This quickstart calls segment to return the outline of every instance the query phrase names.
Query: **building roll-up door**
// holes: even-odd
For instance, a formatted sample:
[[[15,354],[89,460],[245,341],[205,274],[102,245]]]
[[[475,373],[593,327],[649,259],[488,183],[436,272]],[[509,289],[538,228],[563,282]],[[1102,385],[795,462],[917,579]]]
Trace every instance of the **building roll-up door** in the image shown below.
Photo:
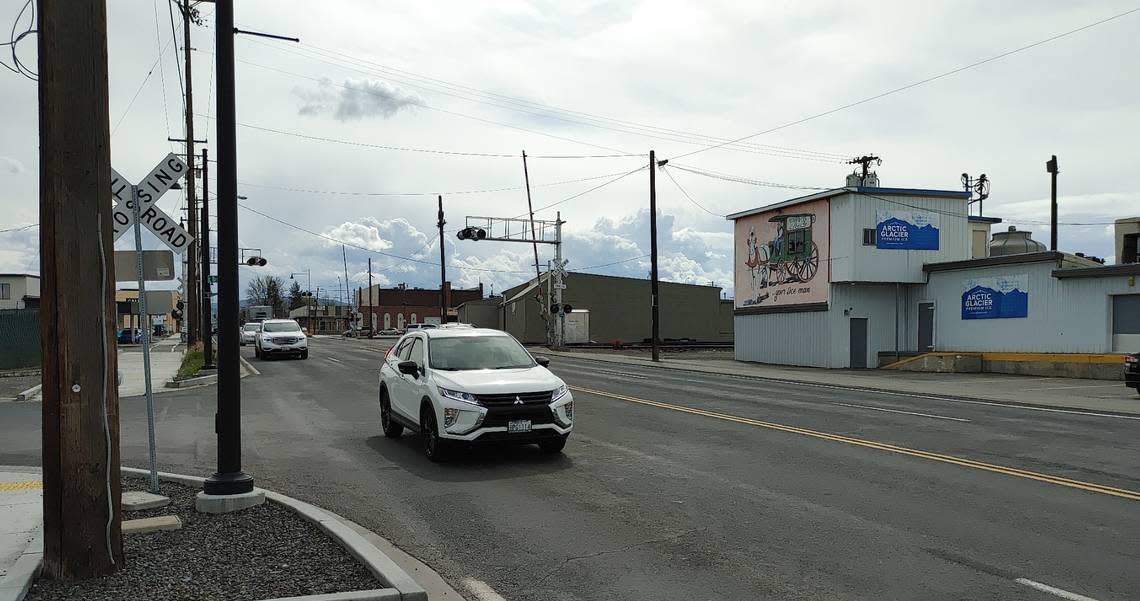
[[[1129,295],[1116,295],[1112,297],[1112,351],[1117,352],[1124,352],[1133,353],[1140,352],[1140,294],[1131,294]]]

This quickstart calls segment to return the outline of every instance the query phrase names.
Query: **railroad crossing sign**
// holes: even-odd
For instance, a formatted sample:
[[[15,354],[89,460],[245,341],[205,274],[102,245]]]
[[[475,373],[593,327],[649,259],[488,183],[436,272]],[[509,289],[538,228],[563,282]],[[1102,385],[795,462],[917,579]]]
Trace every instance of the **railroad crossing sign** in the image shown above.
[[[132,199],[132,189],[137,190],[141,223],[176,253],[183,253],[193,239],[179,224],[156,205],[156,201],[182,178],[188,170],[187,166],[175,153],[169,153],[137,186],[133,186],[129,181],[112,168],[112,193],[118,203],[113,210],[114,239],[116,240],[129,230],[134,222]]]
[[[552,265],[552,270],[554,274],[560,277],[563,277],[567,275],[567,272],[565,268],[569,261],[568,259],[556,259]]]

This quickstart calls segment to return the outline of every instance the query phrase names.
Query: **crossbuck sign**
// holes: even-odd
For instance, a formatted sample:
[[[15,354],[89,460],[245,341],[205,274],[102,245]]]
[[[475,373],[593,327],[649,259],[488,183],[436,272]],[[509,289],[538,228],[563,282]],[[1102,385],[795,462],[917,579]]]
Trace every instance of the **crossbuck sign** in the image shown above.
[[[179,224],[156,205],[156,201],[186,174],[188,167],[177,155],[171,153],[156,166],[136,187],[112,168],[112,193],[118,203],[113,210],[114,239],[117,240],[130,229],[134,222],[132,188],[137,188],[137,195],[139,203],[139,217],[142,224],[176,253],[183,253],[193,239]]]

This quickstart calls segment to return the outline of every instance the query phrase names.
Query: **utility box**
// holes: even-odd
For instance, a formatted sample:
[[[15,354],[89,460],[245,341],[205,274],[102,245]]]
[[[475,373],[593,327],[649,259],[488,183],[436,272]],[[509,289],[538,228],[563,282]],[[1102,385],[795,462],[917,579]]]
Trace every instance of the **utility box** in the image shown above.
[[[589,323],[590,314],[589,310],[581,309],[576,309],[565,316],[565,338],[564,342],[567,344],[577,344],[588,343],[591,341]]]

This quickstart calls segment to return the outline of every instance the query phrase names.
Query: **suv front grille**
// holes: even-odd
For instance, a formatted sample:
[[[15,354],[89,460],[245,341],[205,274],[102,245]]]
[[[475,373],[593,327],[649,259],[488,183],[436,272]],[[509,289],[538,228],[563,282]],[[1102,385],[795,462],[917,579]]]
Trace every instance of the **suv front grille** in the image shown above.
[[[509,394],[485,394],[475,395],[477,400],[486,407],[509,406],[524,406],[545,405],[551,402],[553,391],[544,391],[542,392],[508,393]]]
[[[490,408],[480,427],[506,427],[511,420],[529,420],[534,424],[547,424],[554,423],[554,414],[547,406],[502,405]]]

